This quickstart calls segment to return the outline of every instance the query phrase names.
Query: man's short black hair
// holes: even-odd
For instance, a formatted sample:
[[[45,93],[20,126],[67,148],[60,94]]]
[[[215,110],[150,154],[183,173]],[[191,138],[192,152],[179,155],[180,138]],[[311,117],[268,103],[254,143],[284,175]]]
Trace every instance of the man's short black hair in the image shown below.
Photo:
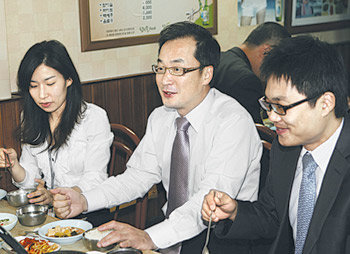
[[[275,45],[279,43],[279,41],[285,38],[291,37],[290,33],[288,32],[286,28],[279,24],[274,22],[266,22],[260,25],[252,31],[244,42],[244,44],[246,44],[249,46],[259,46],[263,44]]]
[[[171,24],[166,27],[161,31],[159,41],[159,46],[158,55],[163,45],[168,41],[175,40],[181,38],[192,37],[196,42],[196,50],[194,56],[199,62],[202,67],[213,65],[214,69],[218,66],[220,59],[220,47],[218,43],[208,30],[196,24],[191,22],[184,21]]]
[[[284,39],[265,56],[260,69],[262,79],[266,81],[272,77],[279,79],[283,78],[287,81],[290,81],[292,86],[296,87],[297,91],[301,94],[303,94],[308,98],[319,96],[328,91],[333,93],[336,99],[335,110],[335,116],[338,118],[344,116],[348,108],[347,100],[348,94],[347,81],[347,77],[342,57],[333,45],[323,42],[316,38],[309,36],[299,36],[291,38]],[[315,105],[317,98],[309,101],[310,105]]]

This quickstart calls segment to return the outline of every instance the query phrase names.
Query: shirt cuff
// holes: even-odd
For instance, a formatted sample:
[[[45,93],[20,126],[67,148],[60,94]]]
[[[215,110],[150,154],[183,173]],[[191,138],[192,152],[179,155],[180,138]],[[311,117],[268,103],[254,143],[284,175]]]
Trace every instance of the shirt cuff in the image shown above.
[[[105,199],[104,194],[101,190],[97,189],[93,189],[82,193],[85,197],[87,202],[87,211],[85,212],[90,212],[101,209],[101,208],[105,208]]]
[[[160,249],[163,249],[173,245],[176,243],[177,236],[175,231],[168,220],[166,218],[164,221],[153,226],[145,230],[148,234],[152,240],[155,245]],[[166,237],[163,236],[167,235],[166,236]]]

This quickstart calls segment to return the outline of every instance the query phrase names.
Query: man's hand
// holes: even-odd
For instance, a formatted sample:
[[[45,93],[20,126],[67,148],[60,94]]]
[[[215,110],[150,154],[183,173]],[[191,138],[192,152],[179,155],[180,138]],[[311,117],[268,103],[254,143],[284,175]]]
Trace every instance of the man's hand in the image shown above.
[[[53,197],[49,190],[48,191],[45,187],[45,181],[41,179],[35,179],[35,180],[38,184],[36,189],[37,190],[33,192],[28,194],[27,197],[29,198],[29,202],[43,205],[50,204],[52,203]]]
[[[147,250],[156,249],[157,247],[153,242],[149,235],[144,231],[136,228],[128,224],[115,221],[111,221],[98,227],[98,231],[114,230],[105,237],[98,242],[97,247],[105,247],[114,243],[118,242],[120,247],[130,247],[142,250]]]
[[[56,188],[58,189],[53,189],[49,191],[54,195],[53,200],[53,204],[55,212],[56,215],[61,218],[69,218],[74,217],[87,210],[87,201],[83,195],[71,188]]]
[[[212,221],[217,222],[221,220],[229,218],[229,219],[234,220],[237,214],[237,204],[236,200],[232,199],[228,194],[215,190],[211,190],[204,198],[204,200],[202,206],[202,217],[204,220],[209,221],[210,215],[212,211]]]

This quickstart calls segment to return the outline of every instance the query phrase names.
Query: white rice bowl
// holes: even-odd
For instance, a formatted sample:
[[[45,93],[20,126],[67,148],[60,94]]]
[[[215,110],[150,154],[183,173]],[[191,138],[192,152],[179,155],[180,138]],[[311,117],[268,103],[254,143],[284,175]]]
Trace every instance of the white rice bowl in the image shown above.
[[[92,229],[84,233],[86,239],[92,240],[96,240],[99,241],[113,231],[113,230],[100,231],[97,228],[93,229]]]

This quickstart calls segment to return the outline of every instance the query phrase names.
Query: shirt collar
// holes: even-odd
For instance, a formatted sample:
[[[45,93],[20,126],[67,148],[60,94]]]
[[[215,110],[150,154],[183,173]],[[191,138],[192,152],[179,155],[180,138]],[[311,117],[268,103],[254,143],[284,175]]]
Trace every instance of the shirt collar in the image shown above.
[[[307,152],[309,152],[313,157],[315,161],[321,170],[325,173],[331,156],[332,155],[338,139],[339,138],[342,127],[343,127],[344,119],[342,119],[342,121],[340,125],[330,138],[323,143],[314,150],[310,151],[306,150],[303,146],[301,153],[301,157]]]
[[[214,101],[214,90],[215,89],[211,88],[206,96],[200,104],[198,105],[193,109],[185,116],[190,123],[193,129],[197,132],[198,132],[200,127],[204,125],[202,123],[206,118],[208,113]]]

